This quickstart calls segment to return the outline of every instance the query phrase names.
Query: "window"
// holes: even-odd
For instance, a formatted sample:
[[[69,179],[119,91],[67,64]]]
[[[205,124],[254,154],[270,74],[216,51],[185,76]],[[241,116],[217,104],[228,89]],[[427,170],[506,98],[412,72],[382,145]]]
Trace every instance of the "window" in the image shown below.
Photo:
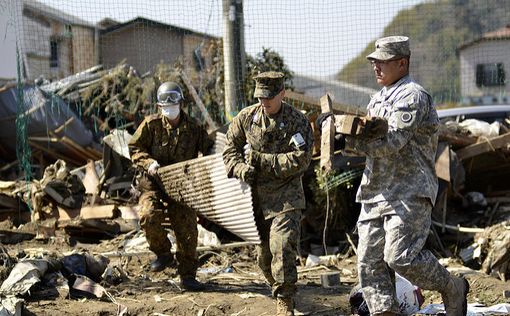
[[[478,87],[491,86],[500,86],[505,85],[505,73],[504,68],[502,63],[491,63],[489,64],[478,64],[476,70],[476,84]]]
[[[59,66],[58,53],[59,49],[58,48],[58,42],[55,40],[51,40],[50,43],[50,68],[55,68]]]
[[[198,71],[202,71],[205,65],[205,60],[202,54],[201,49],[201,45],[198,45],[193,52],[193,58],[195,66],[195,69]]]

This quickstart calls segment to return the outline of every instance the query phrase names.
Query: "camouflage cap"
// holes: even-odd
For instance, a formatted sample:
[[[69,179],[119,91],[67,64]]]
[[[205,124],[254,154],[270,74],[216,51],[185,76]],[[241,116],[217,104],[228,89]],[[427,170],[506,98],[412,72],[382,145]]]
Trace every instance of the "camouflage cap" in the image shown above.
[[[256,85],[254,93],[254,98],[272,98],[276,96],[284,87],[284,74],[281,72],[271,71],[267,71],[269,72],[264,72],[257,75],[253,78],[256,82]]]
[[[409,38],[405,36],[391,36],[378,39],[375,43],[376,50],[365,58],[370,59],[368,60],[374,59],[383,61],[392,59],[398,57],[407,57],[411,54],[409,46]]]

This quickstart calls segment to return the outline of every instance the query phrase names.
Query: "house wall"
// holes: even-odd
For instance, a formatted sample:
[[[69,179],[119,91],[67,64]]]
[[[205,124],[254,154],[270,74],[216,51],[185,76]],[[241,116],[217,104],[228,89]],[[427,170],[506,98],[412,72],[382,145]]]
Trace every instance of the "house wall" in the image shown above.
[[[26,9],[23,12],[23,38],[26,57],[27,79],[32,80],[42,75],[46,78],[51,79],[57,79],[62,78],[91,67],[95,65],[94,28],[70,25],[70,34],[63,23],[46,17],[42,14]],[[58,43],[58,67],[50,67],[50,41],[55,39]]]
[[[494,104],[506,103],[510,102],[510,70],[510,40],[494,40],[492,41],[483,41],[472,45],[464,49],[460,53],[461,94],[464,103],[471,103]],[[476,84],[476,68],[478,64],[488,64],[491,63],[503,63],[505,72],[506,80],[505,85],[490,87],[478,87]]]
[[[26,62],[25,66],[28,70],[29,79],[33,79],[41,75],[46,77],[50,77],[49,56],[50,58],[50,38],[52,34],[52,30],[50,21],[40,16],[35,15],[30,11],[24,10],[22,19],[24,35],[23,36],[23,41],[26,57]]]
[[[156,65],[162,61],[166,63],[173,63],[177,58],[183,54],[183,43],[182,34],[172,30],[152,26],[141,23],[131,25],[101,35],[100,43],[101,59],[102,64],[107,68],[114,67],[124,59],[141,74],[153,70]]]
[[[84,27],[80,26],[72,26],[72,47],[73,73],[81,72],[96,65],[95,54],[94,29]]]

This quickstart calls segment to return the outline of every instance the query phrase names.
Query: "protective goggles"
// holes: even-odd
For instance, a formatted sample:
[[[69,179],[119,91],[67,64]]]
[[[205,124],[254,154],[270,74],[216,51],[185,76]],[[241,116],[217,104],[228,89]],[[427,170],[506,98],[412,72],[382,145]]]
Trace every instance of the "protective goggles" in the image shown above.
[[[162,93],[157,96],[158,100],[158,103],[167,104],[176,104],[183,100],[183,96],[177,91],[169,91]]]

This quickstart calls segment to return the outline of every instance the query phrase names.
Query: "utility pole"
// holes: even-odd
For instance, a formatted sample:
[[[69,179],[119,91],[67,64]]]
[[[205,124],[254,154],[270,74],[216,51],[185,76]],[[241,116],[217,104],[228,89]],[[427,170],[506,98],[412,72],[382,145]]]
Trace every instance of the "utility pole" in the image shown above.
[[[242,0],[223,0],[223,12],[224,30],[223,43],[224,65],[225,104],[225,112],[227,120],[230,122],[235,115],[245,106],[246,99],[244,93],[245,63],[244,36],[244,24]]]

